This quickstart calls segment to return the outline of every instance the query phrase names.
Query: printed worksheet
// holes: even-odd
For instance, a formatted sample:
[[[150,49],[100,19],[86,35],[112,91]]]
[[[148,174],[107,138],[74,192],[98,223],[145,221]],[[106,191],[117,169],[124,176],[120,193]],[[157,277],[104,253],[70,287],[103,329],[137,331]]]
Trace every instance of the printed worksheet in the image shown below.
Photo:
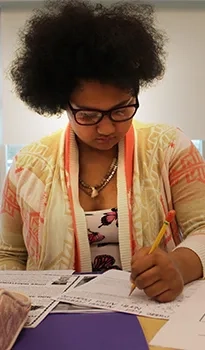
[[[109,310],[99,309],[100,308],[91,307],[80,305],[76,305],[69,303],[59,302],[51,312],[52,313],[99,313],[110,312]],[[94,274],[90,274],[88,275],[79,275],[71,286],[69,286],[69,289],[73,290],[78,287],[84,284],[89,282],[93,279],[97,277],[99,275]]]
[[[75,281],[77,277],[72,275],[73,271],[66,270],[66,271],[61,270],[59,271],[0,271],[0,288],[24,294],[30,297],[32,305],[29,314],[27,322],[25,327],[33,328],[37,326],[50,312],[58,303],[53,299],[58,295],[62,293],[68,289]]]
[[[35,271],[29,271],[9,270],[2,270],[4,271],[0,271],[0,284],[8,284],[15,285],[15,284],[19,285],[23,284],[24,285],[43,285],[55,283],[58,284],[65,284],[66,282],[74,272],[74,270],[57,270]]]
[[[169,347],[177,349],[196,350],[205,350],[205,288],[204,282],[201,288],[195,293],[184,303],[183,302],[176,312],[164,326],[160,330],[156,335],[151,342],[151,345],[159,346],[164,347]]]
[[[182,295],[172,302],[162,304],[148,298],[143,291],[136,289],[129,298],[130,286],[130,273],[124,271],[110,270],[99,276],[87,283],[73,289],[69,289],[55,299],[65,303],[69,303],[77,305],[81,305],[89,307],[99,308],[138,315],[163,319],[169,319],[171,315],[175,312],[182,303],[193,295],[203,282],[204,281],[197,281],[185,287]]]

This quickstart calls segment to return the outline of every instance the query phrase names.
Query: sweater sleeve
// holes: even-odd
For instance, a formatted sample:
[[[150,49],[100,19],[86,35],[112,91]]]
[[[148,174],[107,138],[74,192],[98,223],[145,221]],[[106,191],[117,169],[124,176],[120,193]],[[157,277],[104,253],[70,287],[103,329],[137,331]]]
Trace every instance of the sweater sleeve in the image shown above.
[[[22,233],[22,221],[20,209],[18,203],[16,196],[16,185],[15,166],[15,162],[14,162],[6,178],[4,186],[3,191],[1,202],[0,215],[0,270],[11,270],[13,269],[18,270],[22,270],[26,269],[27,253]]]
[[[197,254],[201,261],[203,268],[203,272],[205,277],[205,161],[191,141],[179,130],[177,129],[176,140],[173,144],[173,150],[170,164],[169,175],[169,179],[171,187],[172,199],[173,205],[176,212],[176,216],[182,235],[182,241],[175,249],[182,247],[189,248]]]

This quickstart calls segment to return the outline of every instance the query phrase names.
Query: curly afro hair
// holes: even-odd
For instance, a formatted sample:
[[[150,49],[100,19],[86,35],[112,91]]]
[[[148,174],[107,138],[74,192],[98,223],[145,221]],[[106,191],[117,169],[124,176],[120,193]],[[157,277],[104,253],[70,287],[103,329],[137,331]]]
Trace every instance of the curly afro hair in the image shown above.
[[[156,79],[162,78],[165,65],[165,53],[164,49],[165,37],[163,33],[154,27],[154,10],[150,5],[131,3],[125,1],[108,6],[79,0],[58,0],[54,1],[47,1],[43,8],[36,10],[33,15],[26,23],[20,34],[21,45],[11,66],[10,74],[13,81],[17,95],[31,108],[38,113],[49,116],[54,115],[60,115],[67,107],[68,101],[71,94],[81,81],[92,80],[110,84],[126,89],[134,89],[138,93],[140,87],[148,85]]]

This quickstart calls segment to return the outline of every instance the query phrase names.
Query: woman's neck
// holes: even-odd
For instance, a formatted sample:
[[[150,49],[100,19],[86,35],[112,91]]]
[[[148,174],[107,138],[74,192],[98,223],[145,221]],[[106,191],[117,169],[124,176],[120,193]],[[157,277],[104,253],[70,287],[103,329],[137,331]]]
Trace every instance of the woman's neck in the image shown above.
[[[108,150],[99,150],[91,147],[87,145],[80,141],[77,141],[79,152],[80,157],[81,159],[85,158],[95,160],[98,162],[99,162],[103,159],[110,159],[111,161],[117,156],[118,150],[118,145],[115,146]]]

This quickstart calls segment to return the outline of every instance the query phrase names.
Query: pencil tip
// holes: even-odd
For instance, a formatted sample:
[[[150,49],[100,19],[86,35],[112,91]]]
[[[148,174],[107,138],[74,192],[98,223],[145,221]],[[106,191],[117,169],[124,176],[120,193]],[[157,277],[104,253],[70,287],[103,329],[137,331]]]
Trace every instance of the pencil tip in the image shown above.
[[[136,287],[134,283],[133,283],[130,290],[129,296],[131,296],[131,295]]]

